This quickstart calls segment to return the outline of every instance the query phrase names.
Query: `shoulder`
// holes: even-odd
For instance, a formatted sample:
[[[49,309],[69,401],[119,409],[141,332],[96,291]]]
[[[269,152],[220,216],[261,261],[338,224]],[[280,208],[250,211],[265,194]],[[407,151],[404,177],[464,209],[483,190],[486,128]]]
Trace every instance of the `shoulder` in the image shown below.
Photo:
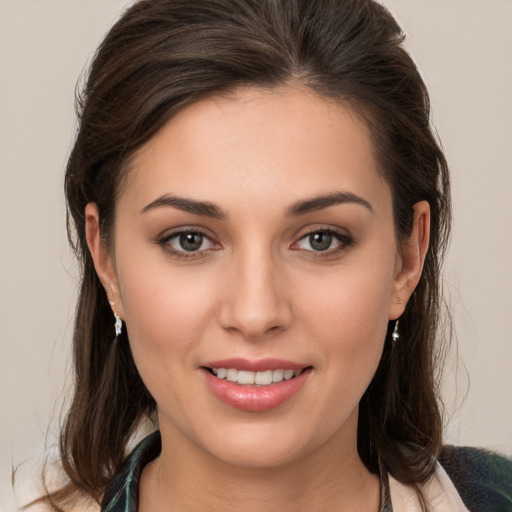
[[[6,512],[21,511],[25,507],[26,512],[55,512],[55,508],[46,500],[37,501],[49,492],[55,491],[66,485],[69,481],[61,467],[58,459],[56,446],[48,449],[42,449],[36,452],[16,467],[12,480],[12,497],[8,499]],[[65,508],[65,512],[99,512],[99,504],[84,498],[75,500],[72,504]],[[2,500],[1,505],[5,505]]]
[[[159,455],[161,450],[161,437],[159,431],[155,431],[140,441],[127,458],[120,470],[114,477],[108,485],[102,500],[102,509],[107,511],[116,510],[132,511],[137,509],[135,503],[138,503],[139,489],[139,485],[142,472],[145,466]]]
[[[471,512],[512,512],[512,460],[491,451],[470,447],[457,447],[448,445],[443,447],[439,460],[440,464],[446,472],[456,488],[464,503]]]
[[[75,504],[71,505],[71,508],[65,508],[66,512],[100,512],[99,504],[91,503],[84,503],[82,504]],[[22,512],[56,512],[56,509],[47,502],[38,502],[37,504],[31,505]],[[19,508],[18,507],[17,512],[19,512],[23,509]]]

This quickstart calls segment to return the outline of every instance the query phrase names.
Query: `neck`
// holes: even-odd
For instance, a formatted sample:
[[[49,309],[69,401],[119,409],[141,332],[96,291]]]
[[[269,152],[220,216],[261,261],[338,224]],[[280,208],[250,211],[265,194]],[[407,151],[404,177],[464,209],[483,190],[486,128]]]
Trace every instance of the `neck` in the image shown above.
[[[278,466],[265,468],[241,467],[225,463],[216,458],[207,456],[194,445],[183,447],[189,443],[176,444],[162,433],[162,454],[144,469],[141,480],[139,512],[184,512],[202,510],[229,512],[233,511],[256,512],[271,510],[301,512],[342,510],[347,511],[378,511],[381,492],[378,477],[369,473],[357,454],[355,439],[353,443],[333,446],[335,439],[292,462]]]

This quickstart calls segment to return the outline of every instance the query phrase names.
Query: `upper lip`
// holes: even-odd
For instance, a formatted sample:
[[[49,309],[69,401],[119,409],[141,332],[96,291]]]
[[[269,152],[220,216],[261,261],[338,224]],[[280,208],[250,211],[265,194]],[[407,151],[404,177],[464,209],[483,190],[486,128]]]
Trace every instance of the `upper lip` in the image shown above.
[[[241,358],[230,358],[222,360],[212,361],[203,364],[202,367],[211,368],[218,368],[233,369],[257,372],[261,371],[282,369],[301,370],[309,366],[309,365],[286,360],[271,358],[252,360]]]

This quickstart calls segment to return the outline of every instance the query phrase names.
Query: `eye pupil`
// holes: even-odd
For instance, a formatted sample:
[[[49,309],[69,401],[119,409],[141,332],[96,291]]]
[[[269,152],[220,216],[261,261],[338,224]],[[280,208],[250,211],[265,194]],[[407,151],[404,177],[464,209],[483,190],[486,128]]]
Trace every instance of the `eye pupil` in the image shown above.
[[[323,251],[327,250],[331,246],[332,240],[332,234],[325,232],[318,232],[310,235],[310,244],[313,249],[317,251]]]
[[[194,251],[199,250],[202,244],[203,240],[203,235],[200,233],[185,233],[180,236],[179,241],[181,247],[186,251]]]

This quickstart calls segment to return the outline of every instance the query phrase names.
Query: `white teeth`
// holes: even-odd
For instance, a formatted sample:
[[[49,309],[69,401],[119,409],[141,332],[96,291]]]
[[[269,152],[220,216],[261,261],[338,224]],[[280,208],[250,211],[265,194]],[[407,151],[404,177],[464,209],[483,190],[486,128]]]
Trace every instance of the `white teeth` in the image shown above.
[[[226,379],[231,382],[237,382],[238,378],[238,370],[234,369],[227,369],[226,372]]]
[[[268,385],[272,384],[273,380],[272,370],[267,370],[269,371],[257,372],[256,371],[254,383],[258,385]]]
[[[301,370],[280,369],[255,372],[242,370],[221,368],[211,368],[213,374],[218,378],[243,385],[255,385],[266,386],[296,377],[303,371]]]
[[[246,371],[240,370],[238,372],[238,377],[237,382],[240,384],[254,384],[255,382],[255,373],[250,371]]]
[[[274,370],[272,374],[272,378],[273,382],[279,382],[283,380],[284,376],[284,370],[280,369],[276,369],[278,370]]]

